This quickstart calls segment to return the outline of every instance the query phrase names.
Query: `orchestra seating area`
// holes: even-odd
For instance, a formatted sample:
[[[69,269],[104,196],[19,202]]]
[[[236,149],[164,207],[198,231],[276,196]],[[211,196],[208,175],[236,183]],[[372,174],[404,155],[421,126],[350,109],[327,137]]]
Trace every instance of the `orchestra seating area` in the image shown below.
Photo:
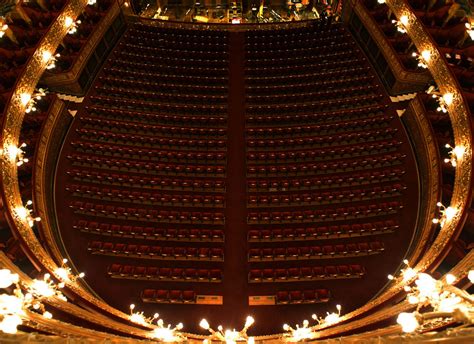
[[[273,314],[285,314],[285,320],[300,323],[308,314],[328,311],[341,302],[347,312],[365,303],[386,284],[386,275],[395,272],[411,241],[418,212],[418,180],[415,161],[407,135],[381,83],[357,44],[343,25],[314,23],[300,29],[241,31],[168,29],[139,22],[131,24],[96,78],[67,135],[57,169],[55,196],[60,232],[68,252],[80,272],[93,264],[94,270],[86,272],[86,282],[110,304],[125,311],[132,302],[150,314],[157,310],[170,322],[183,321],[192,333],[203,314],[211,321],[240,321],[234,316],[245,313],[270,320],[259,326],[259,333],[280,331],[281,319]],[[226,301],[235,293],[240,295],[238,309],[226,308]],[[256,306],[252,300],[261,295],[273,301]],[[243,202],[235,209],[231,200],[237,190]],[[243,173],[240,180],[232,176],[237,164]],[[242,42],[235,55],[229,42]],[[242,217],[240,222],[227,217],[234,212]],[[237,148],[242,159],[230,161]],[[231,124],[242,119],[243,131]],[[228,319],[220,319],[218,314],[231,314]],[[242,280],[246,287],[235,291]],[[242,111],[231,104],[242,104]],[[217,306],[224,312],[212,312]],[[243,269],[233,269],[238,262]]]

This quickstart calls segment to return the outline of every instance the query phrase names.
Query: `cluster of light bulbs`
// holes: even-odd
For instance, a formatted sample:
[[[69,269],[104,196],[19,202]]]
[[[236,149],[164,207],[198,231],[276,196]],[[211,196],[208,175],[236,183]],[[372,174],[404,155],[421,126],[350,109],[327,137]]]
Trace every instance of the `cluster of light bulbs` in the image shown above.
[[[431,56],[431,52],[430,51],[426,49],[421,52],[421,54],[416,53],[418,52],[414,52],[413,51],[412,56],[416,58],[418,62],[418,66],[425,69],[428,68],[428,64],[430,60]]]
[[[3,17],[0,17],[0,38],[2,38],[5,34],[9,26],[5,22]]]
[[[80,20],[73,21],[75,20],[71,17],[67,16],[64,21],[64,26],[68,29],[68,33],[71,34],[75,34],[77,31],[77,26],[82,23],[81,22]]]
[[[297,324],[295,328],[294,328],[287,324],[283,324],[283,330],[287,332],[283,336],[286,341],[293,342],[297,342],[305,340],[314,338],[315,334],[314,330],[309,326],[309,320],[304,320],[301,327]],[[312,315],[312,319],[316,320],[319,325],[332,325],[338,323],[340,320],[342,308],[340,304],[336,305],[337,312],[326,313],[328,314],[324,317],[319,317],[315,314]]]
[[[448,206],[450,207],[445,207],[441,202],[437,202],[437,207],[439,208],[440,216],[439,218],[435,218],[431,221],[435,224],[439,223],[441,227],[444,227],[445,223],[451,221],[458,212],[458,209],[454,207]]]
[[[162,318],[161,320],[158,313],[155,313],[153,317],[146,317],[143,312],[134,312],[135,306],[134,304],[130,304],[130,313],[129,320],[134,323],[145,326],[149,325],[155,327],[151,332],[152,337],[161,341],[166,342],[180,342],[185,340],[187,338],[179,332],[183,327],[183,323],[178,323],[173,329],[169,323],[166,327]],[[156,327],[154,324],[156,321]]]
[[[221,325],[218,326],[217,331],[212,328],[206,319],[202,319],[200,323],[200,327],[210,332],[209,337],[204,340],[204,344],[211,343],[213,339],[228,344],[234,344],[240,342],[251,344],[255,343],[254,337],[249,337],[247,333],[248,329],[253,325],[255,321],[252,316],[247,316],[244,326],[242,330],[238,331],[234,329],[230,330],[231,329],[224,330]]]
[[[472,22],[467,22],[465,25],[467,32],[467,33],[472,41],[473,39],[474,41],[474,25],[470,23]]]
[[[50,70],[56,67],[56,62],[57,60],[60,56],[60,54],[58,53],[54,55],[49,51],[48,50],[44,50],[42,54],[43,61],[46,65],[46,69]]]
[[[37,110],[36,106],[36,102],[46,95],[49,92],[45,89],[43,88],[39,88],[32,93],[33,94],[27,93],[22,93],[20,96],[20,100],[21,104],[25,107],[25,113],[29,113],[33,112]]]
[[[73,282],[80,278],[84,277],[84,273],[75,276],[66,265],[68,259],[63,259],[62,266],[54,270],[54,272],[60,283],[53,282],[50,274],[46,273],[42,279],[33,279],[31,282],[27,283],[21,281],[18,274],[12,272],[8,269],[0,269],[0,288],[5,290],[0,296],[0,331],[6,333],[13,334],[17,332],[17,327],[23,323],[23,319],[27,317],[27,311],[33,311],[40,312],[45,318],[52,319],[52,314],[46,310],[43,301],[52,298],[59,298],[67,303],[67,299],[60,290],[65,286],[65,282]]]
[[[457,322],[463,323],[469,325],[474,322],[474,297],[465,291],[454,286],[453,284],[457,279],[454,275],[448,274],[444,279],[436,280],[426,273],[419,273],[408,265],[408,260],[403,260],[407,267],[401,271],[401,277],[403,282],[408,284],[403,288],[407,293],[407,300],[409,304],[416,305],[416,310],[410,313],[404,312],[399,314],[397,318],[397,323],[402,326],[402,331],[408,333],[415,332],[423,324],[431,320],[448,319],[453,319]],[[467,276],[471,283],[474,283],[474,270],[470,270]],[[395,279],[390,274],[388,279]],[[415,279],[414,284],[410,283]],[[426,309],[431,309],[427,313]]]
[[[438,91],[436,86],[432,85],[426,91],[426,93],[431,95],[432,97],[438,101],[438,105],[437,110],[439,112],[447,113],[448,111],[449,106],[453,103],[454,98],[454,94],[449,92],[442,94]]]
[[[20,206],[15,209],[17,214],[22,220],[27,221],[29,226],[32,227],[34,226],[35,222],[40,222],[42,218],[38,217],[34,217],[32,214],[33,211],[32,206],[33,202],[30,200],[28,200],[25,206]]]
[[[445,158],[444,161],[445,163],[449,163],[454,167],[456,167],[459,162],[460,161],[461,161],[465,152],[465,147],[463,146],[457,146],[453,147],[449,144],[445,144],[445,148],[449,149],[448,156],[449,154],[449,158]]]
[[[408,26],[409,22],[409,17],[406,15],[402,15],[399,20],[392,20],[392,23],[396,25],[397,31],[403,34],[407,32],[406,27]]]
[[[15,163],[18,167],[28,162],[30,160],[24,156],[25,154],[22,148],[24,148],[27,146],[26,143],[22,143],[18,148],[16,145],[10,144],[12,145],[7,145],[5,149],[0,149],[0,154],[4,155],[13,163]]]

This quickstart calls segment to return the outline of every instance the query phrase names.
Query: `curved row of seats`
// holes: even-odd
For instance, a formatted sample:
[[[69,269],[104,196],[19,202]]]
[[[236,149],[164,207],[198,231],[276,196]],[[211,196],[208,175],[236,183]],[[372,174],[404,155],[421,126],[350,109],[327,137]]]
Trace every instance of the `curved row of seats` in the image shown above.
[[[93,254],[113,255],[122,256],[135,256],[148,259],[165,259],[172,260],[176,259],[191,260],[211,260],[222,261],[224,258],[224,253],[222,248],[198,247],[158,246],[118,243],[95,241],[91,241],[88,246],[88,250]]]
[[[164,281],[210,282],[221,282],[222,278],[222,269],[205,269],[183,268],[173,268],[149,266],[140,266],[116,264],[112,264],[108,269],[108,274],[113,278],[136,279],[140,279]]]
[[[126,225],[113,224],[104,222],[82,220],[78,220],[72,227],[76,229],[85,232],[117,237],[127,237],[144,238],[148,240],[169,241],[180,241],[187,242],[191,241],[208,242],[224,242],[224,231],[220,229],[193,228],[189,229],[168,227],[164,228],[156,227],[149,227]]]
[[[320,240],[338,238],[375,235],[395,232],[399,226],[394,220],[387,220],[385,221],[380,221],[364,223],[357,223],[350,225],[337,225],[313,227],[284,228],[262,229],[253,229],[248,231],[248,242],[297,241]]]
[[[297,268],[279,268],[251,269],[249,273],[249,283],[255,283],[287,282],[319,280],[357,278],[361,278],[365,273],[365,269],[361,266],[357,264],[352,264],[350,265],[312,266],[304,266]]]

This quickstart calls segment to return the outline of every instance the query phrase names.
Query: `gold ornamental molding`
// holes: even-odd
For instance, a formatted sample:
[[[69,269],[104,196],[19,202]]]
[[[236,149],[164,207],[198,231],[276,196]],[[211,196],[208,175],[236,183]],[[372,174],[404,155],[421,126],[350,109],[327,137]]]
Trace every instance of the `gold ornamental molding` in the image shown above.
[[[70,0],[42,40],[17,82],[15,90],[9,103],[2,124],[1,147],[3,151],[1,159],[2,198],[9,217],[9,221],[19,235],[26,252],[34,264],[55,276],[54,270],[59,267],[57,263],[41,245],[24,215],[24,206],[21,200],[18,182],[18,172],[13,147],[18,147],[21,127],[25,114],[24,94],[31,95],[46,67],[43,51],[54,52],[68,31],[65,25],[67,16],[74,19],[82,12],[86,5],[87,0]],[[419,51],[430,50],[431,56],[428,66],[442,94],[452,94],[451,101],[447,106],[453,127],[456,146],[464,147],[463,158],[458,161],[451,205],[457,212],[445,222],[432,245],[419,262],[412,262],[416,271],[429,271],[442,259],[449,248],[449,242],[458,232],[463,222],[468,201],[471,195],[472,161],[472,136],[470,118],[457,84],[433,42],[404,1],[398,0],[387,0],[388,5],[398,18],[404,15],[408,17],[407,33],[412,39]],[[379,296],[353,312],[341,317],[341,324],[333,326],[325,325],[312,327],[318,331],[319,338],[346,333],[392,317],[406,307],[405,302],[381,311],[373,311],[379,306],[393,298],[403,291],[403,284],[394,284]],[[146,338],[146,331],[114,321],[98,311],[79,311],[76,305],[57,302],[54,306],[93,322],[98,322],[102,325],[114,330]],[[67,288],[88,303],[117,318],[128,321],[128,315],[113,308],[87,292],[76,284],[67,283]],[[249,26],[211,25],[217,29],[239,30],[256,29],[266,29],[304,27],[311,23],[295,23]],[[154,23],[168,27],[183,27],[202,30],[212,29],[210,25],[201,25],[181,23],[168,23],[146,20],[146,23]],[[256,337],[263,340],[277,341],[281,334],[276,334],[272,336]],[[63,327],[65,333],[76,333],[76,329]],[[196,340],[202,336],[192,335]],[[92,334],[83,332],[86,337]],[[371,312],[369,316],[360,317]]]
[[[420,138],[423,148],[427,155],[426,159],[429,171],[429,175],[425,187],[426,204],[430,205],[425,217],[420,219],[421,223],[418,228],[420,228],[420,235],[415,244],[415,247],[411,249],[410,260],[414,262],[418,261],[426,250],[426,242],[429,241],[433,231],[433,226],[432,219],[436,217],[437,208],[436,204],[439,200],[440,192],[441,168],[440,163],[441,161],[437,144],[432,128],[426,115],[426,110],[419,95],[412,99],[408,106],[408,110],[413,114],[413,118],[421,133]]]
[[[1,182],[3,202],[10,224],[17,233],[25,252],[35,266],[40,270],[47,270],[52,276],[56,276],[54,271],[59,267],[58,263],[51,257],[41,244],[29,224],[25,214],[25,208],[21,199],[18,181],[18,168],[16,163],[20,132],[25,113],[27,96],[31,97],[40,78],[46,68],[47,62],[44,58],[44,52],[54,52],[70,29],[67,24],[76,19],[82,12],[87,4],[87,0],[71,0],[63,9],[42,39],[34,53],[26,65],[25,69],[16,82],[15,89],[6,108],[2,123],[2,129],[1,146],[3,154],[1,156]],[[78,285],[67,281],[66,285],[69,290],[96,307],[120,319],[128,321],[128,315],[114,308],[87,292]],[[129,333],[131,327],[113,321],[102,315],[101,324],[122,332]]]
[[[44,82],[50,87],[68,84],[75,82],[79,77],[89,58],[94,52],[98,44],[101,40],[107,30],[111,25],[120,12],[120,8],[118,2],[114,1],[107,12],[106,16],[101,20],[94,30],[90,37],[85,44],[73,65],[69,70],[63,73],[47,73],[43,78]]]
[[[426,85],[431,79],[429,72],[414,72],[406,70],[400,61],[392,45],[388,42],[383,32],[367,11],[362,1],[355,1],[353,9],[354,11],[361,20],[363,24],[378,46],[394,75],[397,80],[402,83],[407,83],[421,85]]]

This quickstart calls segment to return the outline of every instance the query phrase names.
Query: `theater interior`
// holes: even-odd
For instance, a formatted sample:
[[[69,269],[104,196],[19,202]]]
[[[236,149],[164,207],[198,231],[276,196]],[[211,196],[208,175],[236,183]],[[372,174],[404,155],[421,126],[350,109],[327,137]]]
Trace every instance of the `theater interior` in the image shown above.
[[[474,93],[474,3],[470,0],[312,0],[227,2],[166,0],[4,0],[0,2],[1,215],[0,220],[0,342],[134,343],[140,341],[199,343],[270,343],[293,342],[353,343],[470,343],[474,341],[474,255],[473,160],[472,156]]]

